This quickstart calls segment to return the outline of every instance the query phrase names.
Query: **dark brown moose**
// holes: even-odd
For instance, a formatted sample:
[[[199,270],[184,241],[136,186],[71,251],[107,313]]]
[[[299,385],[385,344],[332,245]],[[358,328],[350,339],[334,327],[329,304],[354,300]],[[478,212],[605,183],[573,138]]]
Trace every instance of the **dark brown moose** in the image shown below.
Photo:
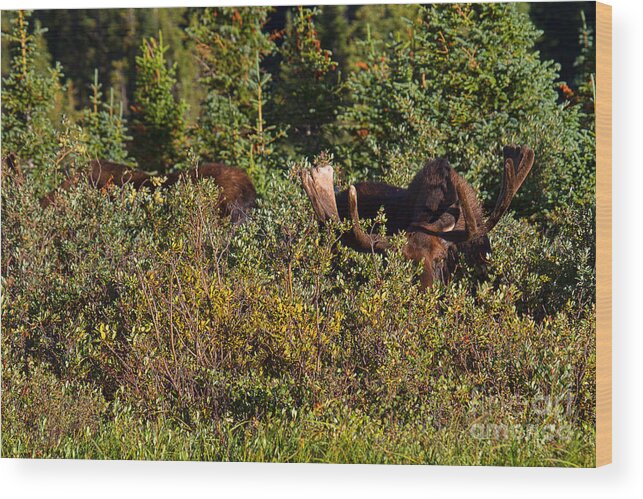
[[[92,186],[102,190],[110,185],[121,187],[126,184],[131,184],[136,190],[147,187],[153,190],[159,187],[164,188],[174,185],[180,180],[189,180],[194,182],[201,179],[210,178],[220,187],[220,206],[222,214],[231,217],[233,224],[244,221],[250,209],[254,206],[256,198],[256,191],[250,178],[244,170],[220,163],[206,163],[184,172],[171,173],[165,176],[161,182],[154,182],[155,177],[139,170],[133,170],[128,166],[103,160],[95,160],[90,162],[87,174],[78,174],[67,179],[60,184],[59,188],[49,193],[40,200],[41,206],[46,207],[54,202],[60,189],[67,190],[76,185],[84,176]]]
[[[342,242],[358,251],[383,252],[390,248],[390,236],[402,232],[408,237],[402,251],[405,256],[423,265],[421,283],[424,288],[431,286],[436,279],[446,282],[454,270],[460,252],[470,264],[485,266],[487,256],[491,249],[487,235],[502,217],[533,166],[535,153],[527,146],[508,145],[503,148],[504,170],[501,190],[495,208],[485,220],[482,205],[472,187],[442,159],[430,160],[405,189],[382,183],[368,182],[358,183],[339,193],[334,193],[333,168],[327,161],[301,172],[302,183],[319,221],[351,219],[353,230],[342,235]],[[359,217],[374,219],[381,208],[385,211],[386,221],[385,235],[364,232]]]

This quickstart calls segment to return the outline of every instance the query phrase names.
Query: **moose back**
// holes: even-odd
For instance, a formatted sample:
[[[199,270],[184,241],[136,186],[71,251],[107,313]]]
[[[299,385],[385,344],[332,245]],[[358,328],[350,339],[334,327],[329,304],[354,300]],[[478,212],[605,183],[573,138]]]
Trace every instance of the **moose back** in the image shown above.
[[[233,223],[243,222],[256,203],[256,191],[250,178],[244,170],[221,163],[206,163],[192,169],[182,172],[175,172],[162,177],[160,182],[154,182],[155,177],[139,170],[132,169],[128,166],[104,160],[93,160],[89,164],[86,172],[72,176],[63,181],[58,188],[45,195],[40,201],[42,207],[46,207],[55,202],[60,190],[67,190],[78,184],[83,178],[91,185],[100,190],[111,185],[121,187],[126,184],[131,184],[136,190],[146,187],[154,191],[157,187],[167,188],[182,180],[195,182],[202,179],[211,179],[220,187],[220,208],[222,215],[231,217]]]

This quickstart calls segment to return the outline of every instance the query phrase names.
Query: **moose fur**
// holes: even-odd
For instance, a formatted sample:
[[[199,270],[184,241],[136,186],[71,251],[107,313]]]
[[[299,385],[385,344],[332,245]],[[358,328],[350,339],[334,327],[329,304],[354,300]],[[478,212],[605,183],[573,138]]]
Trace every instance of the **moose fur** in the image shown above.
[[[421,279],[422,287],[431,286],[435,280],[446,281],[454,271],[460,253],[485,276],[487,256],[491,251],[488,234],[505,212],[533,165],[534,152],[526,146],[509,145],[503,148],[504,168],[502,189],[495,208],[488,218],[484,219],[484,210],[473,188],[443,159],[430,160],[415,176],[406,189],[383,183],[368,182],[358,183],[335,195],[333,191],[333,172],[329,163],[302,172],[302,181],[320,223],[330,219],[350,219],[353,223],[353,230],[342,235],[342,242],[359,251],[385,251],[389,249],[388,237],[398,233],[405,233],[408,238],[403,250],[405,256],[422,264],[424,269]],[[360,224],[360,218],[374,219],[382,208],[386,216],[385,236],[364,233]]]
[[[131,184],[136,190],[146,187],[152,190],[156,189],[157,185],[162,188],[167,188],[182,180],[187,180],[195,182],[201,179],[210,178],[221,188],[220,205],[222,214],[231,217],[233,222],[237,223],[244,220],[256,201],[256,192],[252,181],[244,170],[220,163],[206,163],[188,171],[167,174],[160,184],[153,182],[154,176],[138,170],[134,170],[125,165],[103,160],[95,160],[90,162],[87,174],[78,174],[63,181],[57,189],[49,193],[41,199],[41,206],[46,207],[54,203],[58,195],[59,190],[67,190],[78,184],[84,176],[89,184],[99,189],[103,189],[111,185],[121,187],[126,184]]]
[[[431,285],[436,276],[442,281],[447,280],[457,265],[459,252],[463,254],[468,264],[475,266],[482,275],[486,274],[487,257],[491,250],[488,237],[483,235],[471,241],[456,244],[424,232],[422,227],[439,232],[464,228],[464,219],[461,215],[456,185],[459,185],[466,194],[472,207],[476,221],[480,227],[483,223],[483,209],[472,187],[459,175],[453,170],[446,159],[429,160],[425,165],[414,177],[407,188],[402,188],[383,183],[367,182],[358,183],[354,185],[357,195],[357,207],[361,218],[374,219],[382,208],[386,216],[386,234],[390,236],[413,227],[417,229],[409,233],[407,245],[403,249],[405,256],[415,261],[424,262],[425,268],[422,278],[422,284],[426,287]],[[335,196],[340,219],[349,219],[348,188]],[[371,251],[355,243],[352,233],[348,233],[342,239],[344,243],[359,251]]]

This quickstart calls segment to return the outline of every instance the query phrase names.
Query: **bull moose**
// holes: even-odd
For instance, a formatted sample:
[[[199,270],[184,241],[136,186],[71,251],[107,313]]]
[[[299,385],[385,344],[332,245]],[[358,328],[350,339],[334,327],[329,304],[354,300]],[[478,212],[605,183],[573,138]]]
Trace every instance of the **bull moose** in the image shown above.
[[[435,280],[447,281],[454,270],[458,254],[462,253],[469,264],[484,264],[491,249],[487,235],[496,225],[505,212],[533,166],[535,153],[527,146],[508,145],[503,148],[504,170],[501,190],[494,209],[485,220],[482,205],[471,185],[452,168],[446,159],[429,160],[405,189],[384,183],[370,182],[358,183],[335,195],[332,166],[327,161],[300,172],[303,186],[310,200],[317,219],[322,223],[328,221],[351,220],[353,229],[340,237],[343,243],[359,251],[384,252],[391,248],[390,236],[399,233],[406,234],[407,240],[402,251],[406,257],[424,265],[420,283],[424,289],[431,286]],[[384,235],[368,233],[361,226],[360,217],[375,218],[381,208],[387,219]]]

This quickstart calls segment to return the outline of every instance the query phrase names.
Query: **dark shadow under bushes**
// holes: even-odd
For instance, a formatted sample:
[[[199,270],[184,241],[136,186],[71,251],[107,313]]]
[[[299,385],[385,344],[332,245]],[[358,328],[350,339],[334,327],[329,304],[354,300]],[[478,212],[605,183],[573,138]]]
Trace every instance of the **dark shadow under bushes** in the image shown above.
[[[280,177],[269,178],[270,192],[245,226],[234,227],[218,217],[214,184],[183,185],[164,193],[137,192],[128,188],[100,192],[84,186],[64,194],[54,208],[41,210],[29,185],[15,185],[10,175],[3,175],[2,303],[3,395],[3,455],[232,459],[361,462],[499,463],[588,465],[592,463],[595,392],[593,256],[587,254],[592,218],[583,212],[552,219],[557,230],[544,231],[526,221],[506,219],[493,235],[492,279],[475,288],[466,268],[452,284],[423,293],[417,288],[415,267],[395,252],[387,258],[333,249],[334,236],[316,225],[298,184]],[[479,423],[532,430],[502,437],[509,450],[497,452],[497,439],[479,438],[472,429]],[[60,395],[25,410],[25,393],[47,386]],[[146,447],[151,434],[166,447]]]

